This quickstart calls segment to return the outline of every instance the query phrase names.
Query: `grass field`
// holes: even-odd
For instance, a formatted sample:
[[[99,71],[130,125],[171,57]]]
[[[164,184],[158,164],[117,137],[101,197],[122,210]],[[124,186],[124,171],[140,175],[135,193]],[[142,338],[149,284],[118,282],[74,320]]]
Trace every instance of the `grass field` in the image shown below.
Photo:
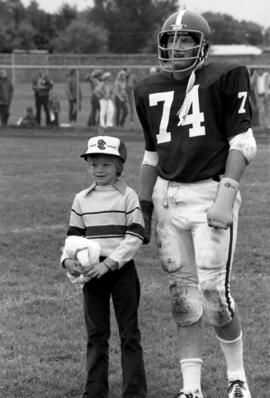
[[[56,130],[42,129],[38,131],[9,128],[0,130],[0,190],[2,199],[0,204],[1,264],[0,311],[0,398],[78,398],[83,390],[85,372],[85,334],[81,291],[69,282],[59,268],[59,258],[68,222],[70,205],[76,192],[87,186],[88,180],[84,162],[78,157],[86,147],[87,139],[98,131],[82,129]],[[244,334],[246,368],[253,397],[269,398],[270,384],[269,326],[270,302],[269,285],[270,281],[269,264],[270,218],[269,199],[270,193],[269,178],[270,174],[269,143],[266,133],[257,131],[258,152],[257,158],[247,169],[241,184],[243,203],[240,215],[240,226],[231,289],[240,309]],[[149,398],[161,398],[170,397],[177,392],[181,382],[178,362],[175,326],[171,318],[166,276],[162,271],[157,256],[154,242],[143,248],[137,256],[137,265],[142,287],[140,311],[140,322],[148,382]],[[227,398],[224,362],[212,329],[207,324],[203,349],[203,386],[206,398]],[[111,133],[122,137],[128,145],[128,160],[124,176],[131,186],[137,189],[138,170],[143,150],[141,132],[125,131]],[[111,398],[121,398],[121,377],[119,343],[115,321],[112,316],[112,332],[110,354],[110,374]]]

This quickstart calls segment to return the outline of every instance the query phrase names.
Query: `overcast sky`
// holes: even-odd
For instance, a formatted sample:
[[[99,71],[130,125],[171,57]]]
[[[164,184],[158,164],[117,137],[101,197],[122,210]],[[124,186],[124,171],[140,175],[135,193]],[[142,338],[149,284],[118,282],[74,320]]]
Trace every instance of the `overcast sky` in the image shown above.
[[[255,22],[265,27],[270,27],[270,0],[180,0],[179,3],[186,8],[195,11],[201,12],[211,11],[215,13],[219,12],[229,14],[239,21],[244,20]],[[72,6],[76,6],[79,11],[93,5],[93,0],[37,0],[40,8],[53,13],[57,12],[63,3],[69,4]],[[23,5],[29,5],[31,0],[22,0]]]

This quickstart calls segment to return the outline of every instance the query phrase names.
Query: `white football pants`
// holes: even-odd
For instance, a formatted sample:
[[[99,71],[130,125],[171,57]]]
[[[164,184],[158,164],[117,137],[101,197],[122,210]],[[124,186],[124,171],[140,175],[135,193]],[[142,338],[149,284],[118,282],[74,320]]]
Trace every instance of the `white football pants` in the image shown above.
[[[211,228],[207,223],[207,212],[215,200],[219,183],[211,179],[193,183],[187,183],[169,182],[159,177],[154,188],[153,195],[156,223],[156,234],[157,244],[163,269],[168,273],[172,300],[180,302],[184,298],[176,296],[185,296],[184,301],[189,302],[190,314],[184,315],[182,321],[185,326],[198,320],[204,309],[208,316],[209,322],[215,326],[223,326],[231,321],[234,310],[234,301],[230,294],[230,276],[237,235],[238,214],[241,202],[239,191],[234,204],[233,217],[233,226],[227,230]]]

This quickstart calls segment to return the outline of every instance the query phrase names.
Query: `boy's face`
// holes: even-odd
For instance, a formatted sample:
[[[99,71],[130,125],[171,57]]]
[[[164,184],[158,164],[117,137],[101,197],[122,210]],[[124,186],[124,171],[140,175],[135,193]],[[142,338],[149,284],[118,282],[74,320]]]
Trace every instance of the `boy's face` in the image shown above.
[[[103,186],[108,185],[112,185],[116,181],[117,175],[117,168],[114,156],[106,155],[97,155],[95,156],[87,156],[87,164],[90,175],[94,178],[97,185],[101,185]]]

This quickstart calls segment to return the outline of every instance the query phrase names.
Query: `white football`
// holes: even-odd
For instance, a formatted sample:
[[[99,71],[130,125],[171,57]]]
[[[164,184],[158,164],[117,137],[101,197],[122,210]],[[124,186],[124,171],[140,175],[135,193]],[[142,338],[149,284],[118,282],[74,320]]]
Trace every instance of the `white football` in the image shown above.
[[[90,265],[89,257],[89,253],[88,248],[84,248],[80,250],[79,250],[76,255],[77,259],[82,266],[85,267]]]

